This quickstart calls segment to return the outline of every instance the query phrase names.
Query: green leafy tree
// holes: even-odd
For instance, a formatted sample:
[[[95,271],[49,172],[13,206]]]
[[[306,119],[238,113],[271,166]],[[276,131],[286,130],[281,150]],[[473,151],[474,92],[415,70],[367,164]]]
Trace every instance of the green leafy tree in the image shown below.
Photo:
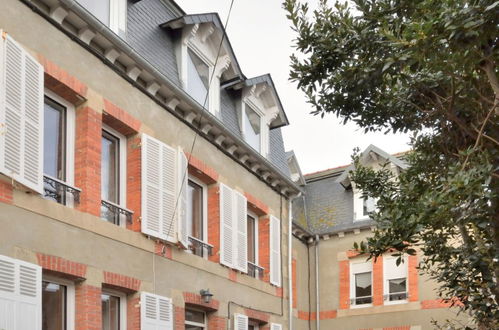
[[[411,132],[411,152],[404,157],[409,167],[396,178],[388,168],[377,171],[361,166],[358,155],[354,157],[357,167],[351,178],[365,194],[378,198],[378,211],[372,215],[378,230],[360,248],[375,258],[393,248],[400,254],[413,254],[420,249],[422,256],[420,269],[438,282],[440,296],[469,314],[478,329],[499,329],[498,301],[499,297],[499,87],[497,68],[499,57],[499,0],[354,0],[347,3],[321,1],[314,11],[298,0],[285,0],[283,5],[297,37],[295,41],[296,54],[292,56],[290,79],[306,94],[315,115],[335,114],[346,122],[353,121],[366,131]]]

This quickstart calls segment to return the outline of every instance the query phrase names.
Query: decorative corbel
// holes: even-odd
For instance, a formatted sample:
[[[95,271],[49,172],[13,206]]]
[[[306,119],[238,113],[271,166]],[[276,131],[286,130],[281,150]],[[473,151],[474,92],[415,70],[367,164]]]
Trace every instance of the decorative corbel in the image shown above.
[[[205,43],[208,38],[212,35],[215,30],[215,29],[214,25],[210,23],[211,24],[202,24],[203,28],[198,32],[199,38],[202,43]]]
[[[223,55],[225,56],[221,56],[218,60],[217,65],[215,69],[215,75],[218,77],[216,78],[220,78],[224,72],[228,69],[231,63],[231,60],[229,55]]]
[[[186,36],[183,41],[183,44],[186,45],[190,42],[189,41],[195,37],[199,29],[199,24],[195,24],[189,27],[189,29],[191,29],[186,31]]]

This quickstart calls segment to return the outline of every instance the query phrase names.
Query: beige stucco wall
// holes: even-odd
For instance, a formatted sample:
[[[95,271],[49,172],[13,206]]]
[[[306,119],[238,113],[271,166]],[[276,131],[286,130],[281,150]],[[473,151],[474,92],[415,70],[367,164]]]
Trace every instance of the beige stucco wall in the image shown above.
[[[181,300],[181,292],[196,292],[209,287],[215,298],[221,301],[219,315],[226,316],[228,301],[272,313],[271,320],[286,325],[288,302],[276,296],[276,289],[269,284],[242,274],[238,274],[238,283],[228,280],[228,268],[177,249],[173,249],[173,261],[162,257],[154,256],[154,242],[143,235],[107,223],[96,217],[57,204],[32,194],[27,194],[21,189],[15,189],[14,194],[14,206],[0,203],[0,253],[36,263],[35,253],[39,252],[57,256],[89,265],[89,280],[98,283],[103,270],[111,271],[143,280],[143,289],[174,298],[174,304]],[[101,61],[18,0],[3,0],[0,12],[0,27],[35,55],[40,54],[81,81],[89,87],[88,100],[79,107],[89,105],[97,111],[102,111],[104,97],[142,122],[141,132],[147,133],[174,147],[180,146],[189,152],[195,135],[193,131],[171,114],[129,83]],[[269,206],[270,213],[278,217],[282,209],[282,248],[284,297],[287,295],[287,226],[288,202],[259,179],[202,137],[198,137],[192,154],[220,173],[219,181],[242,192],[247,192]],[[232,306],[231,314],[239,309]]]

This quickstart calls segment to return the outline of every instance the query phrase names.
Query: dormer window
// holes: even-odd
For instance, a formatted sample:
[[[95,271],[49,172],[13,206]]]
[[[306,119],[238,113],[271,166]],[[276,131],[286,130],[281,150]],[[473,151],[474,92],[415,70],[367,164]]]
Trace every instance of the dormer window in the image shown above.
[[[94,16],[105,25],[107,26],[114,32],[121,37],[125,39],[126,33],[126,22],[127,0],[77,0],[77,2]]]
[[[242,120],[243,122],[242,129],[243,127],[243,135],[246,142],[256,150],[261,153],[262,139],[262,118],[252,107],[245,103],[245,108]]]
[[[210,78],[210,71],[212,71],[212,66],[210,66],[197,55],[192,49],[188,48],[187,51],[187,76],[186,87],[188,92],[199,104],[204,105],[205,108],[209,109],[209,99],[208,95]]]

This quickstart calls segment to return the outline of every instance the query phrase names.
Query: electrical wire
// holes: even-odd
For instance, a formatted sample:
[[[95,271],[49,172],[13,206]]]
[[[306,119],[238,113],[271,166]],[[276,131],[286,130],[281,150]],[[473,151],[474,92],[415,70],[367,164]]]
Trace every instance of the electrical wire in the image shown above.
[[[199,131],[206,110],[206,104],[209,97],[210,91],[212,84],[213,79],[219,58],[222,45],[226,37],[226,31],[229,21],[234,3],[234,0],[231,0],[229,10],[226,18],[225,25],[222,26],[222,36],[219,44],[216,58],[210,78],[207,91],[204,100],[203,105],[204,111],[202,111],[198,123],[198,130],[196,130],[190,150],[187,162],[189,165],[197,139],[199,135]],[[188,174],[188,165],[184,171],[182,178],[181,185],[178,195],[176,199],[175,205],[172,217],[167,231],[168,235],[166,236],[170,236],[175,217],[178,207],[178,203],[183,189],[187,189],[184,186],[185,179]]]

